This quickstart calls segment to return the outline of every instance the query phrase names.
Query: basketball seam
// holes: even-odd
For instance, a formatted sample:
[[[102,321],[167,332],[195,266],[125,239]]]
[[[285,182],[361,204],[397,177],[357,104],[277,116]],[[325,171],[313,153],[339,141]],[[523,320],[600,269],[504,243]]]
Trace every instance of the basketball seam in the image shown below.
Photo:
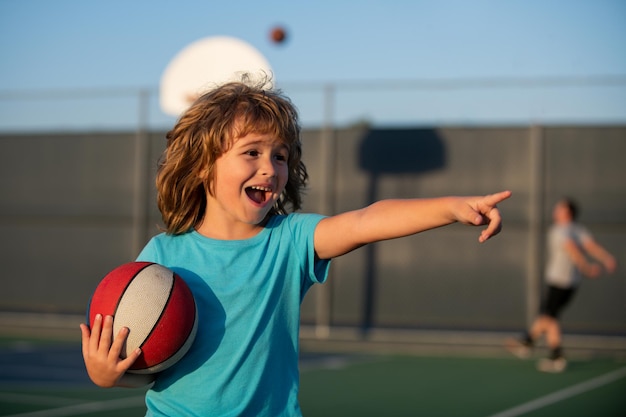
[[[198,323],[198,319],[197,306],[194,299],[194,305],[195,311],[194,322],[183,344],[165,360],[159,363],[143,368],[133,369],[129,369],[129,372],[139,374],[160,372],[170,367],[177,362],[189,351],[197,333]]]
[[[159,314],[158,318],[154,323],[151,329],[146,335],[144,339],[139,347],[142,348],[147,341],[149,340],[155,329],[162,320],[164,316],[168,306],[170,303],[172,298],[172,294],[176,285],[176,276],[174,275],[172,280],[172,284],[169,289],[168,295],[165,303]]]
[[[114,318],[117,313],[119,306],[123,299],[127,291],[131,284],[143,270],[150,266],[154,264],[153,262],[146,262],[146,263],[141,269],[137,270],[133,276],[126,284],[126,285],[117,300],[114,311]]]

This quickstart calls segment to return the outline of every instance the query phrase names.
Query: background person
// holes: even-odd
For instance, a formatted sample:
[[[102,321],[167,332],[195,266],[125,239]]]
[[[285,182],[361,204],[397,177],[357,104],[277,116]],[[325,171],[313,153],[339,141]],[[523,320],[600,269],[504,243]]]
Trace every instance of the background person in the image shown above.
[[[506,341],[506,346],[510,352],[521,358],[528,358],[536,342],[544,335],[550,352],[548,357],[538,361],[538,369],[545,372],[561,372],[566,369],[567,362],[564,356],[562,346],[562,334],[559,320],[561,312],[571,302],[581,283],[583,276],[590,278],[597,278],[604,272],[613,273],[616,268],[615,258],[595,240],[587,228],[576,222],[579,210],[577,205],[571,198],[561,198],[553,208],[553,223],[548,232],[547,241],[547,263],[545,273],[546,288],[539,315],[520,339],[510,339]]]

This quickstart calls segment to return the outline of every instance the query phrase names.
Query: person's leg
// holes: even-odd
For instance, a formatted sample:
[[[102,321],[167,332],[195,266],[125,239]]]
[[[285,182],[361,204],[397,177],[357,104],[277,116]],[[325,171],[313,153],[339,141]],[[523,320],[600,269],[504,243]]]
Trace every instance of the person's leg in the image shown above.
[[[550,321],[551,321],[550,317],[542,313],[533,323],[530,328],[529,332],[527,334],[527,338],[530,342],[534,344],[538,340],[545,334],[547,334],[550,327]]]
[[[555,292],[554,301],[546,316],[545,321],[546,342],[550,351],[549,356],[538,363],[538,369],[545,372],[561,372],[565,370],[567,362],[563,354],[562,345],[562,336],[561,329],[558,317],[562,310],[569,302],[574,294],[575,289],[559,289]]]
[[[546,312],[553,303],[553,292],[552,287],[548,286],[541,301],[539,314],[527,330],[517,339],[510,338],[505,341],[505,346],[507,350],[517,357],[524,359],[529,358],[536,342],[547,332],[547,319]]]
[[[526,359],[530,357],[536,341],[546,332],[546,322],[543,315],[539,315],[530,326],[529,330],[524,332],[519,338],[510,338],[505,341],[505,347],[511,353],[521,359]]]
[[[561,331],[559,323],[556,318],[550,318],[547,320],[546,331],[546,340],[547,344],[551,351],[557,350],[561,350]]]

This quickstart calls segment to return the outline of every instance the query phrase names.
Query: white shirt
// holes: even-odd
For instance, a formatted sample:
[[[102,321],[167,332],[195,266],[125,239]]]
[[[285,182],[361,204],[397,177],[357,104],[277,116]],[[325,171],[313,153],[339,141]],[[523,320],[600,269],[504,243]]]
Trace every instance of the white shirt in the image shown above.
[[[582,281],[582,274],[574,264],[570,256],[566,250],[565,245],[568,240],[573,241],[579,248],[584,253],[583,242],[591,238],[590,232],[584,226],[574,223],[559,225],[553,225],[548,232],[548,240],[547,242],[548,256],[546,268],[546,282],[550,285],[560,288],[566,289],[576,287]]]

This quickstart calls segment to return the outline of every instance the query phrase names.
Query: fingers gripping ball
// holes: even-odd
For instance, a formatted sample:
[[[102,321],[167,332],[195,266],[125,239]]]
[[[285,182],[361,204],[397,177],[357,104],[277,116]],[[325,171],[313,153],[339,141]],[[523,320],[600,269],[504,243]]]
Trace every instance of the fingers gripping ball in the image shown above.
[[[109,315],[114,316],[113,333],[115,338],[123,327],[127,327],[130,331],[121,355],[122,359],[138,347],[142,349],[142,353],[128,371],[132,373],[147,374],[159,372],[175,364],[187,353],[195,337],[197,328],[197,314],[195,301],[189,288],[182,278],[169,269],[159,264],[147,262],[130,262],[117,267],[106,275],[98,285],[89,303],[87,314],[89,325],[93,326],[96,314]]]

